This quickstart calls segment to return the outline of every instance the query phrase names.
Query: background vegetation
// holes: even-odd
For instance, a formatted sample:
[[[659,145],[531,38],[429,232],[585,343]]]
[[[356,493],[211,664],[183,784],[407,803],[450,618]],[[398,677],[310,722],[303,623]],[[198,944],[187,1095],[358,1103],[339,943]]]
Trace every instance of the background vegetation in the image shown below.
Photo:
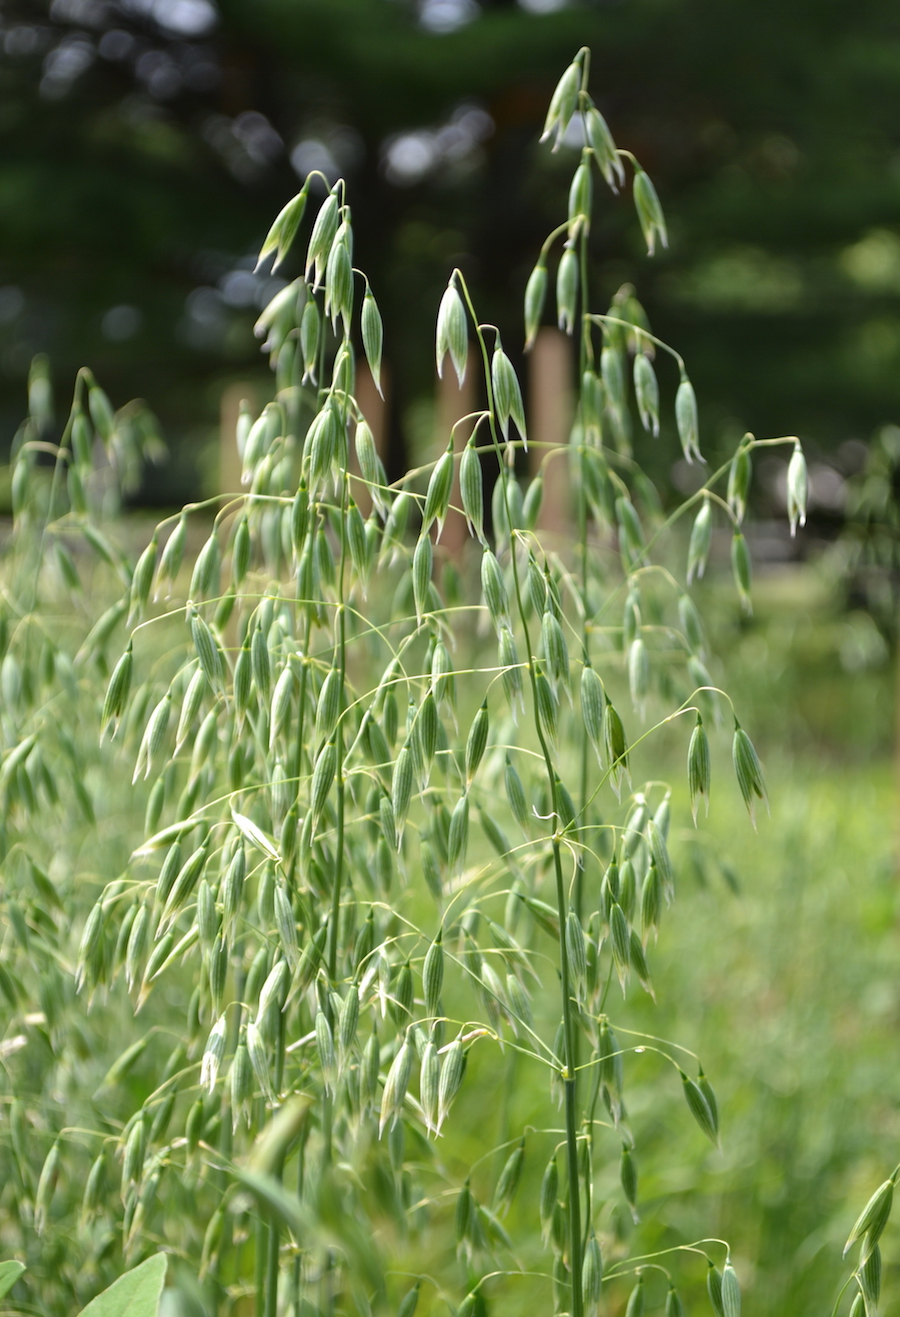
[[[382,300],[394,375],[392,433],[397,470],[414,427],[415,400],[431,396],[430,325],[448,267],[461,263],[478,289],[488,316],[511,332],[535,246],[547,231],[571,170],[568,151],[549,158],[534,147],[557,69],[581,43],[593,47],[598,105],[656,180],[673,233],[670,249],[641,271],[641,294],[657,330],[691,359],[709,442],[728,452],[743,431],[798,433],[846,474],[862,460],[850,441],[895,418],[900,404],[900,235],[900,29],[891,0],[852,5],[738,0],[726,7],[700,0],[632,0],[619,4],[555,0],[229,0],[214,9],[211,0],[5,0],[0,61],[0,387],[6,443],[16,428],[22,381],[35,350],[49,351],[64,377],[89,359],[118,396],[151,395],[177,456],[164,483],[145,495],[163,503],[195,482],[196,453],[216,423],[221,385],[231,374],[259,371],[248,330],[271,285],[249,273],[270,218],[312,163],[351,182],[359,256]],[[641,250],[624,203],[609,206],[591,236],[599,291],[632,279]],[[820,481],[820,515],[833,515],[841,496]]]

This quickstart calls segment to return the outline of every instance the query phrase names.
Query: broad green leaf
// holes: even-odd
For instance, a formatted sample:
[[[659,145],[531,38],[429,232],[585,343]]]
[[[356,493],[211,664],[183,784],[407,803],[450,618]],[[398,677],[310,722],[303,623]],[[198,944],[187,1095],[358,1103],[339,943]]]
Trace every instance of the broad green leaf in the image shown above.
[[[256,1198],[260,1207],[268,1216],[273,1217],[291,1230],[298,1239],[302,1239],[309,1232],[313,1219],[307,1208],[277,1180],[267,1173],[260,1173],[238,1165],[231,1165],[229,1169],[238,1182]]]
[[[8,1292],[25,1270],[25,1266],[21,1262],[14,1260],[10,1260],[0,1263],[0,1297],[2,1297]]]
[[[269,1177],[280,1169],[283,1164],[286,1152],[300,1133],[306,1121],[311,1104],[311,1099],[303,1095],[291,1098],[264,1128],[254,1146],[247,1169],[251,1175]]]
[[[84,1308],[79,1317],[157,1317],[167,1264],[167,1254],[158,1253],[122,1276]]]

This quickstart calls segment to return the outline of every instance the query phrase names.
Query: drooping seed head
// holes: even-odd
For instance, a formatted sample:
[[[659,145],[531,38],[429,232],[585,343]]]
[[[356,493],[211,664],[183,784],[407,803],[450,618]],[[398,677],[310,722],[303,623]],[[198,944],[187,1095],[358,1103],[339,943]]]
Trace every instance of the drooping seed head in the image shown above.
[[[653,366],[647,354],[640,351],[635,354],[633,368],[633,378],[635,394],[642,426],[655,437],[659,436],[660,423],[659,418],[659,386]]]
[[[475,775],[483,757],[487,744],[489,732],[489,717],[486,698],[476,714],[467,737],[465,756],[466,780],[469,785]]]
[[[483,527],[483,476],[480,456],[471,440],[466,446],[461,457],[459,478],[460,482],[460,492],[463,508],[470,531],[481,543],[485,543]]]
[[[367,283],[361,314],[361,330],[365,354],[376,389],[383,396],[380,379],[383,347],[383,328],[382,317],[371,289]]]
[[[639,221],[647,248],[648,255],[654,256],[657,237],[664,248],[668,247],[667,229],[665,219],[656,189],[645,171],[638,167],[635,171],[633,185],[633,197]]]
[[[648,651],[642,636],[638,635],[631,643],[628,650],[627,663],[630,693],[635,709],[639,711],[643,709],[650,684],[650,663]]]
[[[665,1310],[665,1317],[685,1317],[685,1311],[683,1303],[676,1289],[670,1284],[666,1299]]]
[[[493,1210],[499,1215],[505,1215],[513,1201],[519,1185],[524,1164],[525,1148],[525,1142],[524,1137],[509,1156],[502,1169],[496,1185],[493,1201]]]
[[[269,1061],[263,1037],[259,1027],[255,1020],[247,1024],[246,1041],[247,1052],[255,1075],[260,1086],[268,1098],[273,1099],[275,1095],[271,1078]]]
[[[513,421],[527,450],[527,439],[523,399],[517,375],[510,359],[500,345],[498,336],[491,362],[491,376],[496,418],[505,440],[509,439],[509,421]]]
[[[569,970],[576,995],[580,998],[583,996],[587,972],[587,962],[584,932],[575,910],[570,909],[566,918],[565,939]]]
[[[422,617],[428,610],[428,602],[431,583],[433,560],[432,543],[429,534],[426,532],[421,534],[414,552],[412,568],[413,593],[417,617],[417,621],[421,624]]]
[[[220,1067],[224,1054],[227,1036],[227,1019],[221,1015],[216,1021],[207,1039],[202,1058],[200,1080],[201,1087],[205,1087],[210,1094],[214,1091]]]
[[[489,548],[485,548],[482,556],[481,569],[481,580],[484,599],[493,623],[498,629],[503,626],[509,626],[508,607],[508,599],[501,568],[496,557]]]
[[[200,614],[194,610],[191,617],[191,631],[197,657],[211,687],[215,690],[221,690],[223,681],[224,665],[220,647],[209,626]]]
[[[655,1000],[655,994],[650,975],[643,944],[636,930],[632,928],[629,937],[629,957],[631,966],[634,970],[643,989]]]
[[[61,1154],[59,1138],[52,1145],[43,1163],[38,1182],[34,1203],[34,1228],[38,1235],[43,1234],[47,1224],[49,1210],[60,1172]]]
[[[619,536],[619,545],[625,565],[629,571],[639,564],[647,550],[643,530],[639,516],[630,498],[622,494],[615,501],[615,505]]]
[[[552,609],[548,608],[543,614],[541,632],[543,649],[549,673],[554,683],[561,683],[568,688],[569,682],[569,654],[564,634],[560,623]]]
[[[882,1274],[882,1262],[881,1251],[877,1242],[870,1245],[867,1237],[861,1246],[860,1264],[858,1270],[858,1280],[868,1307],[876,1308],[880,1297]]]
[[[415,1049],[408,1032],[388,1072],[383,1090],[379,1123],[379,1138],[388,1120],[395,1124],[402,1113],[411,1075]]]
[[[701,1067],[699,1070],[697,1082],[699,1088],[706,1099],[713,1122],[713,1126],[718,1136],[719,1123],[718,1108],[717,1102],[713,1088]]]
[[[602,175],[614,193],[625,183],[625,170],[607,123],[596,107],[592,105],[587,112],[587,132],[588,140]]]
[[[686,593],[682,593],[678,603],[679,618],[689,653],[702,658],[705,653],[705,642],[701,619],[691,597]]]
[[[434,467],[428,485],[422,519],[420,535],[426,535],[435,519],[438,525],[437,536],[439,540],[448,509],[453,481],[454,461],[452,440]]]
[[[273,271],[279,266],[288,252],[299,228],[305,210],[309,189],[309,180],[307,179],[300,191],[283,207],[272,224],[260,250],[256,268],[275,250],[276,258],[272,267]]]
[[[625,1317],[643,1317],[645,1300],[644,1291],[644,1278],[642,1274],[639,1274],[637,1282],[630,1295],[625,1312]]]
[[[579,281],[578,257],[574,249],[567,246],[563,252],[558,265],[556,281],[557,320],[560,330],[571,335],[574,330],[577,320],[578,287]]]
[[[441,995],[444,973],[444,955],[442,943],[442,930],[439,930],[437,936],[430,946],[426,954],[423,969],[423,986],[426,1016],[433,1019],[440,1015],[441,1007]]]
[[[558,702],[552,687],[540,665],[536,667],[534,678],[537,710],[541,728],[548,739],[555,743],[558,735]]]
[[[589,148],[584,148],[583,157],[573,176],[568,196],[568,241],[574,241],[583,233],[588,233],[590,229],[593,190]]]
[[[755,828],[755,798],[761,799],[767,806],[767,795],[760,762],[750,739],[745,732],[736,721],[733,743],[733,760],[735,772],[744,801],[749,811],[752,822]]]
[[[321,686],[316,704],[315,738],[318,744],[331,738],[336,729],[343,701],[343,679],[340,667],[336,665],[330,668]]]
[[[335,742],[331,740],[323,747],[317,756],[313,771],[310,802],[310,814],[315,822],[320,818],[335,777],[337,757]]]
[[[133,666],[133,649],[132,642],[130,639],[125,651],[118,661],[111,676],[107,690],[101,717],[101,739],[108,724],[113,723],[113,737],[126,705],[131,685]]]
[[[638,1190],[638,1172],[636,1162],[628,1144],[623,1143],[620,1158],[620,1181],[626,1201],[637,1219],[636,1211]]]
[[[140,977],[141,966],[149,944],[152,920],[149,905],[143,901],[137,911],[129,932],[125,958],[125,975],[127,988],[130,992]]]
[[[448,351],[461,388],[465,374],[468,345],[468,334],[465,308],[456,286],[455,279],[453,275],[443,295],[438,312],[436,340],[436,363],[438,376],[442,377],[444,361]]]
[[[643,882],[641,894],[641,926],[644,945],[649,941],[651,933],[655,936],[658,932],[659,923],[662,905],[662,884],[658,868],[655,863],[651,863]]]
[[[543,314],[547,291],[548,279],[546,260],[542,254],[532,271],[527,282],[524,299],[525,342],[524,349],[527,353],[535,342]]]
[[[703,1093],[698,1084],[689,1078],[684,1072],[680,1072],[685,1099],[690,1111],[700,1128],[713,1144],[718,1144],[717,1122]]]
[[[603,721],[605,694],[602,681],[589,662],[585,661],[582,671],[580,690],[582,716],[584,725],[599,760],[601,756],[601,747],[603,739]]]
[[[867,1246],[871,1250],[877,1242],[889,1218],[893,1201],[894,1180],[890,1178],[880,1185],[872,1195],[857,1219],[849,1235],[843,1251],[845,1256],[854,1241],[865,1235],[867,1240]]]
[[[527,832],[529,819],[524,787],[517,770],[507,754],[504,778],[507,798],[514,817],[522,829]]]
[[[219,574],[221,558],[218,531],[215,527],[201,549],[195,561],[189,591],[189,598],[195,602],[218,592]]]
[[[722,1276],[722,1304],[725,1317],[740,1317],[741,1311],[741,1293],[738,1279],[729,1257],[726,1261]]]
[[[647,834],[650,845],[652,860],[658,871],[667,900],[671,900],[673,892],[673,874],[666,841],[654,817],[647,820]]]
[[[730,465],[727,492],[727,503],[738,524],[742,522],[745,514],[752,473],[752,466],[748,441],[752,440],[752,436],[746,434],[738,446]]]
[[[708,1260],[707,1289],[711,1304],[717,1317],[725,1317],[722,1294],[722,1275],[712,1262]]]
[[[391,789],[391,798],[398,835],[401,836],[411,801],[413,782],[413,768],[412,755],[408,744],[402,747],[394,765]]]
[[[130,588],[130,606],[129,619],[141,616],[148,600],[158,557],[158,533],[154,531],[153,537],[139,557],[132,576]]]
[[[438,1108],[437,1131],[441,1129],[453,1100],[461,1085],[466,1067],[466,1054],[461,1038],[457,1037],[449,1046],[444,1054],[441,1070],[438,1094]]]
[[[311,297],[304,307],[300,323],[300,350],[304,368],[303,382],[316,384],[317,379],[317,371],[320,339],[321,335],[321,314],[315,300]]]
[[[576,59],[567,68],[557,84],[550,101],[540,141],[545,142],[552,134],[555,138],[553,149],[557,150],[578,104],[578,97],[582,76],[581,63]]]
[[[620,984],[624,991],[628,976],[631,963],[631,947],[630,932],[627,920],[620,905],[614,901],[611,906],[609,919],[610,929],[610,937],[614,960]]]
[[[283,882],[278,882],[275,887],[274,896],[274,908],[275,926],[283,952],[289,964],[294,968],[299,958],[296,918],[289,895]]]
[[[732,565],[735,582],[744,611],[748,614],[752,613],[751,589],[752,569],[749,551],[745,537],[741,532],[736,530],[732,538],[731,553]]]
[[[676,423],[680,441],[685,458],[689,463],[703,460],[699,447],[699,425],[697,403],[694,388],[687,376],[683,372],[676,396],[675,405]]]
[[[693,524],[689,543],[687,573],[687,580],[689,585],[696,579],[702,578],[705,570],[711,542],[712,522],[711,500],[704,498]]]
[[[88,404],[91,420],[97,433],[105,445],[109,443],[114,433],[116,417],[109,398],[105,391],[95,382],[91,382],[88,389]]]
[[[419,1298],[420,1282],[417,1280],[414,1286],[405,1294],[398,1307],[397,1312],[397,1317],[414,1317]]]
[[[330,250],[340,222],[340,209],[336,187],[329,194],[320,207],[313,225],[307,252],[305,276],[309,280],[310,270],[314,268],[314,283],[318,285]]]
[[[693,820],[696,828],[699,797],[704,798],[707,813],[708,813],[711,770],[709,743],[702,721],[698,713],[697,723],[692,734],[689,746],[687,763],[688,771],[688,780]]]
[[[795,444],[788,467],[787,489],[788,514],[792,538],[796,533],[797,525],[805,526],[808,494],[808,481],[806,461],[798,440]]]
[[[628,778],[628,765],[627,746],[623,724],[614,706],[607,697],[604,710],[603,736],[605,755],[612,786],[618,798],[621,790],[621,781],[623,777]]]
[[[467,791],[457,802],[451,815],[447,849],[447,860],[448,868],[452,871],[456,871],[464,865],[468,842],[469,822],[469,799]]]
[[[501,625],[499,629],[498,652],[498,661],[502,671],[502,681],[507,701],[514,718],[517,706],[522,703],[522,677],[517,644],[511,629],[508,625]]]
[[[558,1195],[559,1172],[555,1152],[547,1165],[542,1180],[539,1199],[540,1219],[545,1238],[549,1230]]]

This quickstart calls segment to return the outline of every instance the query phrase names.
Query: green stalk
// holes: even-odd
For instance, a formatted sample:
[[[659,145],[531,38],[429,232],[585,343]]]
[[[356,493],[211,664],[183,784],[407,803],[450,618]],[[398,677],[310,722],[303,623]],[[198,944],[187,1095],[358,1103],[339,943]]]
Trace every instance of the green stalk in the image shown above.
[[[577,1157],[576,1062],[576,1037],[570,985],[570,974],[565,936],[567,905],[559,839],[555,833],[551,841],[556,882],[562,1003],[565,1041],[565,1072],[563,1076],[566,1124],[566,1154],[569,1190],[570,1264],[572,1295],[571,1317],[583,1317],[581,1212]],[[484,334],[475,314],[469,291],[461,273],[456,271],[474,325],[482,356],[486,387],[491,439],[500,470],[507,521],[510,531],[510,553],[517,608],[528,655],[528,673],[531,686],[534,724],[547,772],[553,815],[559,816],[558,795],[551,754],[540,722],[534,659],[522,594],[514,541],[517,533],[512,524],[507,468],[497,433],[490,365]]]
[[[294,1314],[298,1314],[300,1310],[300,1301],[302,1289],[302,1256],[299,1250],[295,1255],[292,1272],[292,1301]],[[298,1151],[297,1184],[297,1195],[298,1201],[302,1201],[304,1184],[306,1141],[309,1125],[305,1125],[300,1137]]]
[[[589,662],[588,583],[588,512],[584,479],[576,481],[578,530],[581,574],[582,626],[582,655],[585,663]],[[579,344],[579,395],[591,345],[589,337],[589,323],[584,314],[588,305],[587,235],[582,233],[580,245],[580,272],[582,316]],[[587,732],[582,719],[580,726],[580,814],[584,824],[588,800],[589,754],[590,750]],[[576,873],[574,891],[574,908],[580,921],[582,917],[584,868],[580,866]],[[587,72],[586,66],[584,76],[586,86]]]
[[[281,1230],[277,1219],[273,1216],[269,1224],[266,1244],[265,1265],[265,1283],[264,1308],[257,1307],[257,1317],[277,1317],[278,1301],[278,1288]],[[282,1151],[272,1172],[273,1178],[280,1184],[283,1180],[285,1156]],[[282,1015],[281,1030],[283,1035],[284,1024]]]
[[[256,1234],[255,1263],[255,1273],[254,1277],[256,1294],[255,1309],[255,1317],[264,1317],[265,1309],[268,1243],[268,1224],[261,1215],[257,1221]]]
[[[346,466],[342,473],[341,492],[341,551],[337,585],[338,603],[337,615],[338,637],[338,661],[341,693],[335,737],[336,757],[335,779],[337,815],[335,868],[328,942],[328,974],[333,985],[336,981],[337,971],[338,929],[341,893],[343,884],[343,862],[345,815],[345,796],[343,778],[344,748],[343,737],[344,687],[346,676],[346,630],[345,579],[348,551],[347,524],[349,489],[349,473]],[[346,429],[348,400],[345,392],[341,405],[342,423]]]
[[[594,1135],[594,1124],[596,1109],[601,1087],[600,1076],[600,1068],[597,1064],[595,1068],[596,1072],[586,1120],[586,1132],[588,1140],[588,1147],[591,1154],[590,1161],[592,1165],[593,1159]],[[593,1185],[590,1175],[585,1186],[586,1200],[586,1217],[582,1241],[584,1249],[587,1245],[588,1234],[592,1217],[593,1203]]]
[[[301,668],[298,713],[297,736],[293,763],[290,767],[291,774],[299,781],[302,772],[305,726],[305,709],[308,678],[308,663],[304,661]],[[307,613],[303,653],[304,659],[308,660],[310,648],[312,627],[311,619]]]
[[[302,771],[304,746],[306,698],[308,679],[308,666],[312,629],[311,612],[306,610],[306,626],[303,650],[304,661],[301,666],[296,745],[293,763],[289,767],[290,776],[297,785],[298,793]],[[293,904],[298,900],[295,878],[297,863],[297,847],[295,843],[294,852],[288,872],[285,876]]]
[[[298,707],[298,720],[295,758],[289,770],[299,787],[303,761],[305,722],[305,710],[308,675],[307,669],[311,643],[312,623],[311,609],[305,608],[306,624],[303,651],[304,661],[301,668]],[[308,509],[308,524],[306,534],[306,546],[312,551],[314,524],[312,508]],[[299,421],[300,405],[299,400],[296,407],[295,432],[299,429]],[[299,372],[299,361],[295,358],[296,365],[295,369]],[[299,399],[299,383],[296,391]],[[299,593],[299,569],[298,571],[298,595]],[[302,479],[302,462],[300,476]]]
[[[588,551],[588,510],[585,483],[582,478],[576,481],[577,516],[581,578],[580,583],[582,622],[581,646],[583,663],[590,662],[588,603],[589,568]],[[589,358],[593,359],[593,354],[587,310],[589,306],[588,251],[588,234],[582,230],[579,245],[579,269],[581,310],[579,344],[578,388],[579,398]],[[580,722],[580,764],[579,807],[582,826],[586,825],[589,796],[589,776],[590,744],[583,718]],[[582,919],[585,860],[584,856],[575,873],[573,904],[578,920]],[[588,1174],[585,1185],[586,1205],[586,1220],[582,1243],[585,1247],[591,1214],[592,1183]],[[572,1069],[576,1090],[579,1059],[579,1038],[576,1033],[574,1040],[573,1064]],[[586,54],[583,64],[583,90],[587,88],[590,56]],[[582,427],[581,450],[583,454],[586,443]],[[588,1131],[591,1138],[592,1125]]]
[[[347,556],[346,514],[349,485],[348,472],[343,473],[341,501],[341,555],[338,576],[338,659],[342,692],[335,735],[336,755],[336,806],[337,810],[335,866],[328,934],[328,975],[332,984],[336,984],[340,905],[343,882],[343,861],[345,818],[345,796],[343,778],[344,751],[342,718],[344,710],[343,690],[346,672],[346,612],[344,594],[344,580]],[[331,1162],[334,1107],[333,1099],[326,1091],[323,1100],[323,1161],[326,1165]],[[328,1022],[334,1026],[333,1018]]]
[[[343,475],[341,506],[342,513],[341,530],[341,556],[338,577],[338,662],[341,686],[341,698],[335,735],[336,757],[335,781],[337,814],[335,868],[329,931],[328,972],[332,983],[336,983],[337,971],[338,928],[343,877],[343,862],[345,814],[345,796],[343,778],[344,745],[343,740],[344,685],[346,673],[346,613],[344,595],[344,581],[347,553],[346,517],[349,482],[346,470]]]
[[[278,1223],[273,1217],[268,1228],[266,1262],[265,1303],[263,1311],[263,1317],[277,1317],[278,1279],[279,1268],[280,1234]]]
[[[49,493],[47,514],[41,532],[31,602],[28,612],[33,612],[36,605],[41,566],[43,558],[47,532],[54,518],[56,496],[62,471],[62,461],[65,445],[71,434],[76,400],[80,406],[83,391],[84,377],[84,367],[77,371],[72,408],[57,449]]]

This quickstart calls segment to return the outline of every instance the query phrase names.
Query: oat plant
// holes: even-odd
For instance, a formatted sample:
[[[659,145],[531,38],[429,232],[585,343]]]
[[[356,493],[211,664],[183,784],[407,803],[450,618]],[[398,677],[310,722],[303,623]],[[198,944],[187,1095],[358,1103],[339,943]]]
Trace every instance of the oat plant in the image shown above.
[[[791,526],[805,517],[805,466],[796,440],[744,438],[726,467],[706,473],[694,391],[680,354],[655,336],[630,285],[592,309],[590,234],[595,188],[631,189],[649,253],[668,239],[654,185],[631,153],[618,148],[588,92],[589,53],[580,50],[551,101],[543,139],[582,141],[565,218],[546,240],[525,291],[525,347],[535,342],[555,272],[555,319],[578,343],[578,402],[569,447],[538,451],[535,476],[518,374],[461,270],[452,271],[437,314],[436,367],[464,374],[474,345],[482,397],[460,454],[450,434],[433,462],[390,484],[355,393],[357,352],[380,383],[383,328],[373,289],[355,264],[347,187],[312,175],[271,226],[260,260],[306,259],[258,322],[277,380],[273,400],[237,422],[243,487],[162,520],[135,560],[107,513],[135,455],[157,449],[149,413],[136,403],[116,412],[90,372],[81,372],[62,437],[54,438],[47,373],[38,362],[12,479],[17,518],[4,565],[2,640],[3,941],[0,980],[11,1024],[0,1046],[4,1187],[0,1189],[0,1248],[27,1261],[47,1310],[63,1311],[149,1252],[171,1252],[183,1287],[209,1312],[455,1311],[467,1317],[532,1301],[580,1317],[612,1296],[616,1311],[682,1313],[679,1288],[705,1286],[718,1317],[738,1317],[741,1292],[725,1241],[682,1239],[660,1253],[631,1252],[616,1221],[639,1210],[640,1123],[628,1119],[627,1085],[648,1056],[665,1068],[653,1093],[680,1138],[692,1119],[715,1145],[720,1123],[713,1086],[688,1049],[639,1031],[632,997],[654,993],[651,952],[677,881],[669,851],[670,789],[653,770],[654,734],[665,725],[681,734],[694,822],[712,787],[709,727],[731,726],[735,780],[751,814],[766,798],[761,766],[730,698],[709,679],[705,634],[690,586],[704,573],[716,523],[728,533],[740,606],[750,608],[750,559],[742,529],[756,448],[789,444]],[[636,424],[661,444],[673,437],[706,477],[697,492],[668,515],[632,453]],[[545,464],[569,462],[574,492],[573,543],[546,547],[538,530]],[[471,535],[464,559],[452,562],[440,538],[450,512],[463,513]],[[604,1171],[620,1168],[612,1196]]]

